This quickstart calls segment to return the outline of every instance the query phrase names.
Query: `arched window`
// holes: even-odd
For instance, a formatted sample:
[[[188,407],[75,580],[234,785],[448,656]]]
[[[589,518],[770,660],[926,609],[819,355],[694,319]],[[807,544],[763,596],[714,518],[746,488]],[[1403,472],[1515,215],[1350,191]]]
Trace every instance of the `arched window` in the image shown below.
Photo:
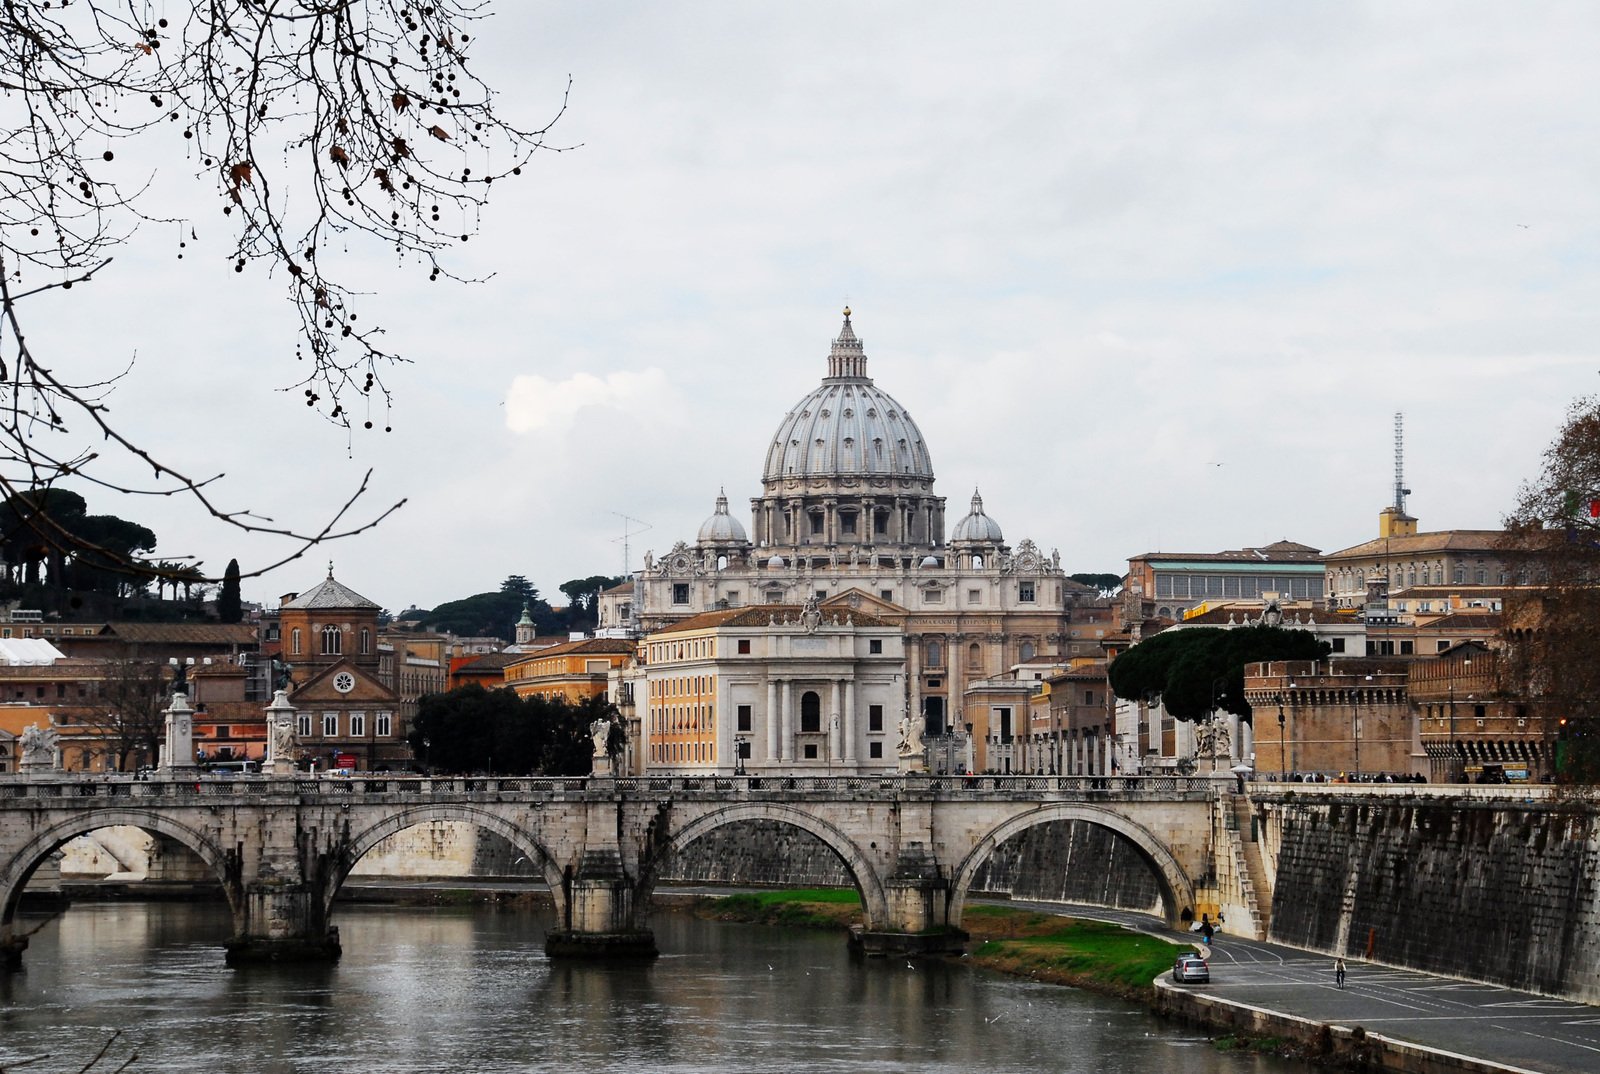
[[[968,669],[975,670],[981,669],[982,661],[981,646],[975,642],[969,646],[968,653]]]
[[[326,655],[340,655],[342,651],[342,637],[341,632],[337,626],[330,625],[322,628],[321,633],[321,654]]]
[[[971,569],[975,571],[984,570],[984,557],[980,554],[973,554],[971,561]]]
[[[298,656],[302,651],[302,633],[300,628],[296,627],[291,630],[291,653]]]
[[[1024,641],[1021,646],[1019,652],[1020,661],[1025,663],[1033,660],[1036,654],[1036,646],[1030,641]]]
[[[821,731],[820,696],[814,691],[806,691],[801,698],[801,733],[816,733]]]
[[[370,645],[371,645],[370,632],[369,628],[363,627],[360,632],[360,652],[363,656],[369,654],[371,650]]]

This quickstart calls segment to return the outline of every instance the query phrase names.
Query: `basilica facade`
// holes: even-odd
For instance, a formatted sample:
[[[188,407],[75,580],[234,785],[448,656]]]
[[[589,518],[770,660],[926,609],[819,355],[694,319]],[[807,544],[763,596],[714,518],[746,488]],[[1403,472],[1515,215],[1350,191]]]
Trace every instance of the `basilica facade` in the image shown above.
[[[983,751],[950,749],[950,741],[964,739],[1003,744],[1025,733],[1026,706],[1017,711],[978,700],[988,680],[1039,679],[1077,658],[1100,655],[1092,638],[1078,638],[1070,625],[1073,608],[1094,599],[1094,592],[1065,576],[1057,552],[1046,553],[1030,539],[1011,545],[975,490],[965,513],[947,530],[945,498],[937,493],[930,448],[908,410],[868,376],[867,356],[847,310],[820,383],[784,414],[765,450],[760,495],[751,500],[748,530],[722,494],[693,541],[680,540],[662,555],[649,553],[632,583],[601,594],[601,628],[650,638],[696,616],[757,606],[818,607],[826,622],[883,623],[899,628],[903,665],[885,734],[903,718],[911,731],[908,749],[887,746],[875,757],[870,743],[839,736],[780,741],[800,725],[784,711],[765,712],[770,697],[780,710],[789,687],[747,664],[739,703],[716,682],[704,702],[708,719],[727,724],[726,748],[708,748],[702,756],[716,768],[730,767],[741,748],[734,743],[741,728],[751,743],[742,755],[755,767],[905,768],[901,754],[978,767]],[[641,695],[642,709],[629,723],[648,733],[652,718]],[[1004,769],[1001,751],[987,754],[988,767]],[[760,619],[775,627],[798,616],[778,615]],[[781,674],[804,677],[804,669],[789,662]],[[835,668],[826,691],[841,690]]]

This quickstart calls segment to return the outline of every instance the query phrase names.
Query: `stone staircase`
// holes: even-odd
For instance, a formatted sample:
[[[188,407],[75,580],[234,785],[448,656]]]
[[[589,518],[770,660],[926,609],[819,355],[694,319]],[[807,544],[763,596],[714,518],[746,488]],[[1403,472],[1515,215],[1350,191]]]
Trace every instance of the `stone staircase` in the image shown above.
[[[1272,910],[1272,889],[1265,869],[1259,842],[1255,839],[1252,828],[1249,799],[1243,796],[1237,796],[1234,801],[1235,816],[1238,823],[1238,845],[1248,879],[1254,914],[1260,938],[1267,939],[1270,935],[1270,922]]]

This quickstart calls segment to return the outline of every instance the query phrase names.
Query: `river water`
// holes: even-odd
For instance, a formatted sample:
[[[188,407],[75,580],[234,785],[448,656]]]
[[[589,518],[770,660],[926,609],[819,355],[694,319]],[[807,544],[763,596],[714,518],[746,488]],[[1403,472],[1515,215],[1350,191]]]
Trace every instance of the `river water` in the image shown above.
[[[654,922],[663,957],[649,967],[552,964],[541,955],[548,918],[528,911],[340,906],[336,913],[346,953],[336,966],[227,969],[220,949],[230,921],[218,904],[130,903],[78,904],[34,935],[21,973],[0,977],[0,1066],[47,1051],[54,1058],[22,1068],[29,1074],[76,1070],[119,1028],[126,1034],[111,1050],[119,1061],[136,1047],[140,1056],[129,1072],[342,1072],[698,1072],[815,1071],[1019,1074],[1273,1074],[1304,1069],[1296,1064],[1218,1052],[1197,1033],[1159,1021],[1134,1006],[1066,988],[1033,984],[938,961],[852,960],[838,934],[705,922],[677,913],[659,913]]]

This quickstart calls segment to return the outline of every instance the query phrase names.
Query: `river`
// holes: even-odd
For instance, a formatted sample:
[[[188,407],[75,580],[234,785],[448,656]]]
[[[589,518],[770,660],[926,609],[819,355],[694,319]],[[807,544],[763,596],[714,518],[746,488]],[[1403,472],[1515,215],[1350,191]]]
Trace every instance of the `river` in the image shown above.
[[[219,945],[230,929],[226,909],[210,903],[80,903],[33,935],[22,973],[0,977],[0,1066],[47,1051],[54,1058],[25,1067],[27,1074],[77,1070],[117,1028],[125,1032],[111,1053],[119,1062],[135,1046],[140,1054],[129,1073],[292,1072],[700,1072],[815,1071],[1028,1074],[1276,1074],[1305,1068],[1281,1061],[1219,1052],[1196,1032],[1160,1021],[1132,1005],[1067,988],[1029,983],[940,961],[852,960],[839,934],[700,921],[682,913],[659,913],[654,922],[663,956],[649,967],[551,964],[541,954],[548,918],[537,913],[481,908],[338,907],[345,956],[336,966],[227,969]]]

